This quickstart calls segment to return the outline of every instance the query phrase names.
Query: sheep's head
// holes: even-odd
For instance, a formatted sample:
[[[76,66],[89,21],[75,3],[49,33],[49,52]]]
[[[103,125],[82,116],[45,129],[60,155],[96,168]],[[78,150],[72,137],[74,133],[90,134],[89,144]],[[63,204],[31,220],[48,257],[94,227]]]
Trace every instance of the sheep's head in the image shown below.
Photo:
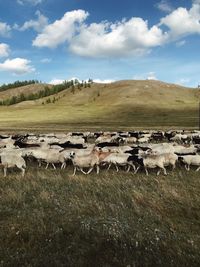
[[[72,152],[70,152],[69,156],[72,160],[75,156],[75,152],[73,150]]]

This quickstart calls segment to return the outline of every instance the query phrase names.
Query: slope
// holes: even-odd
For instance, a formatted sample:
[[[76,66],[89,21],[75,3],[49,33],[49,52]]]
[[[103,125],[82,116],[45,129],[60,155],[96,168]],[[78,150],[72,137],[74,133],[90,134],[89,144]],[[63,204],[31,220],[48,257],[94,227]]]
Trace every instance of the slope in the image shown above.
[[[110,84],[94,84],[89,88],[76,88],[74,92],[69,88],[47,99],[56,100],[52,103],[46,104],[47,97],[36,101],[26,101],[10,107],[0,107],[0,118],[2,129],[17,129],[25,130],[29,129],[36,130],[53,131],[60,130],[105,129],[128,129],[138,127],[145,128],[154,127],[158,128],[185,127],[194,128],[198,126],[198,102],[200,98],[200,94],[198,89],[187,88],[173,84],[164,83],[159,81],[121,81]]]

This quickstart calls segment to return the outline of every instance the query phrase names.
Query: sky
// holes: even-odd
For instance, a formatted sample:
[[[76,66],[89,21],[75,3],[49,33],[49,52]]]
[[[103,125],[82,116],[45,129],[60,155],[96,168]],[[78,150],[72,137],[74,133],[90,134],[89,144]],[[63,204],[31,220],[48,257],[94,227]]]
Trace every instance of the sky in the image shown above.
[[[8,83],[18,80],[36,79],[48,83],[58,83],[75,77],[81,80],[92,79],[99,82],[109,82],[128,79],[152,79],[194,87],[200,84],[200,0],[94,0],[0,0],[0,84]]]

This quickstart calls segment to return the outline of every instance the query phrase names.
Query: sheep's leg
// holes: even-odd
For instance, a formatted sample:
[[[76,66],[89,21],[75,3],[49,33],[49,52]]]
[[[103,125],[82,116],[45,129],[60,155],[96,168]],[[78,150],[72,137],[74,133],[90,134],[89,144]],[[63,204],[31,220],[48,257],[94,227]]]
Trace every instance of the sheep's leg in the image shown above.
[[[7,175],[7,167],[4,167],[4,177],[8,176]]]
[[[134,174],[136,174],[140,168],[140,166],[138,166],[135,171]]]
[[[24,177],[25,173],[25,169],[23,167],[21,168],[20,168],[22,172],[22,176]]]
[[[159,169],[157,173],[157,176],[161,174],[160,173],[161,169]]]
[[[97,166],[96,164],[97,174],[99,174],[100,169],[98,164]]]
[[[75,176],[76,172],[76,167],[74,165],[74,169],[73,176]]]
[[[65,169],[66,167],[66,162],[63,162],[61,166],[61,169]]]
[[[185,169],[187,170],[187,165],[185,165]]]
[[[107,170],[107,172],[110,168],[112,164],[112,162],[111,162],[108,167]]]
[[[186,164],[185,167],[188,172],[190,169],[189,165]]]
[[[128,173],[130,170],[131,166],[129,164],[128,167],[126,171]]]
[[[93,168],[92,166],[86,174],[90,174],[92,172]]]
[[[45,169],[47,169],[49,165],[49,164],[48,162]]]
[[[132,163],[129,164],[132,166],[132,167],[135,172],[136,170],[136,168],[134,164]]]
[[[161,168],[163,169],[164,175],[167,175],[166,168],[165,167]]]
[[[145,166],[145,170],[147,177],[148,175],[148,171],[146,167]]]
[[[119,172],[119,169],[116,163],[115,162],[116,171]]]
[[[200,169],[200,168],[199,166],[196,170],[197,173]]]
[[[82,173],[86,175],[87,174],[81,167],[80,170]]]
[[[55,165],[53,164],[55,163],[51,163],[54,169],[56,169]]]
[[[41,166],[41,160],[38,160],[38,164],[40,168]]]

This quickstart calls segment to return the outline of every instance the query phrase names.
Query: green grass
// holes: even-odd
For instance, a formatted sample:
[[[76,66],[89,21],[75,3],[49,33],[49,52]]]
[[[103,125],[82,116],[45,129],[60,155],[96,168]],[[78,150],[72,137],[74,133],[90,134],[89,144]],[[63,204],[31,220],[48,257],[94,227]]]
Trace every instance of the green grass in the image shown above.
[[[46,102],[46,97],[36,101],[26,101],[10,107],[0,107],[1,131],[43,131],[47,132],[52,131],[93,130],[117,130],[139,128],[187,128],[194,129],[198,127],[198,105],[200,97],[200,91],[196,89],[188,88],[156,81],[122,81],[107,85],[94,84],[89,88],[76,89],[73,94],[69,89],[52,96],[52,101],[55,96],[57,101],[53,104],[41,104]],[[15,88],[14,94],[18,94],[22,88]],[[12,95],[12,89],[8,93]],[[35,90],[32,85],[31,90]],[[38,91],[38,84],[36,88]]]
[[[98,177],[94,172],[87,176],[80,174],[72,178],[72,168],[68,166],[66,170],[45,170],[29,163],[27,172],[24,178],[14,171],[10,171],[7,178],[0,177],[0,266],[112,266],[199,266],[200,258],[200,183],[199,174],[194,171],[187,172],[182,168],[178,167],[174,172],[169,171],[169,175],[157,177],[152,170],[147,178],[142,171],[135,175],[131,173],[127,173],[122,170],[118,174],[113,170],[107,172],[103,169]]]

